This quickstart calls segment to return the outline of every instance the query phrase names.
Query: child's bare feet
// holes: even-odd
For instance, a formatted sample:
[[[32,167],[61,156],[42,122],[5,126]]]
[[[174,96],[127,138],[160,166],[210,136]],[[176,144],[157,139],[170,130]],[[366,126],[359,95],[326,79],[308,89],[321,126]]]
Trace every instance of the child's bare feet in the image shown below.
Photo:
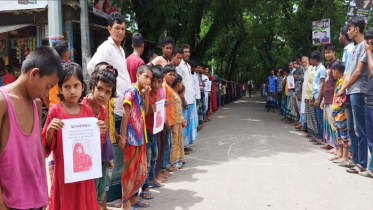
[[[171,177],[173,175],[166,170],[162,172],[162,174],[168,177]]]
[[[131,205],[130,201],[128,199],[128,201],[122,204],[122,210],[132,210],[133,208]]]
[[[155,177],[155,179],[160,181],[160,182],[164,183],[168,181],[168,177],[165,177],[163,174],[159,173],[159,175]]]
[[[174,166],[176,165],[174,164],[173,164],[166,170],[169,172],[174,172],[178,171],[178,168]]]
[[[131,206],[131,208],[129,209],[138,208],[149,207],[149,202],[148,202],[144,200],[140,200],[137,196],[133,196],[129,199]]]

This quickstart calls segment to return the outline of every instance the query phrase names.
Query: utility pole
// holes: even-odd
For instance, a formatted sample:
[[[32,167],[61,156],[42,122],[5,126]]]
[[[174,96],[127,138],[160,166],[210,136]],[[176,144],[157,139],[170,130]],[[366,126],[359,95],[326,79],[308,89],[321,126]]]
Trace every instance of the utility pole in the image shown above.
[[[85,82],[87,86],[89,81],[90,76],[88,73],[87,69],[88,61],[89,63],[91,57],[90,46],[90,36],[89,29],[88,8],[88,1],[86,0],[80,0],[80,7],[81,11],[80,12],[81,40],[82,61],[83,77],[84,75]]]
[[[64,38],[62,21],[63,23],[62,12],[62,6],[61,1],[52,0],[48,0],[48,34],[49,44],[51,47],[53,43],[58,40],[63,40]]]

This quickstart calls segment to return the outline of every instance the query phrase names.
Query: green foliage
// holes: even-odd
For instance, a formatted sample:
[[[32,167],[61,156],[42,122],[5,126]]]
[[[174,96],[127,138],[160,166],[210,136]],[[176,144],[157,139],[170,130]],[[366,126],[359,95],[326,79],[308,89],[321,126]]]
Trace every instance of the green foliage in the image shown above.
[[[349,2],[345,0],[161,0],[112,0],[122,8],[122,13],[128,15],[131,21],[136,23],[139,31],[150,41],[159,42],[167,35],[175,38],[177,47],[187,43],[191,45],[192,58],[206,64],[213,64],[216,73],[219,77],[241,81],[253,80],[257,85],[268,75],[270,70],[284,65],[295,56],[300,53],[307,55],[317,48],[312,47],[311,36],[311,22],[325,18],[331,18],[331,41],[337,48],[337,55],[341,55],[342,47],[338,44],[339,30],[344,24]],[[368,24],[373,25],[371,20]]]

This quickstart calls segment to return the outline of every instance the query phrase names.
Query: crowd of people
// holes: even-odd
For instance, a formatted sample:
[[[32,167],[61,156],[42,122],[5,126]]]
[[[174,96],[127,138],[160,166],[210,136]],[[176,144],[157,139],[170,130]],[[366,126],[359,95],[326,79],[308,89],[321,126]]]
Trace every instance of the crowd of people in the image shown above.
[[[373,178],[373,159],[371,158],[368,165],[368,154],[372,153],[373,139],[373,132],[372,128],[373,122],[373,58],[372,54],[373,48],[373,28],[369,29],[364,36],[365,23],[363,18],[355,17],[345,26],[340,29],[339,42],[344,48],[341,60],[335,57],[335,47],[332,43],[323,45],[324,63],[322,53],[316,49],[308,56],[298,55],[282,68],[278,68],[276,76],[274,69],[266,81],[267,99],[266,108],[284,116],[282,122],[291,124],[298,131],[302,131],[312,144],[319,145],[329,153],[333,155],[330,160],[342,167],[347,168],[347,172],[361,175],[365,177]]]
[[[163,39],[161,56],[154,50],[150,50],[147,63],[140,57],[144,52],[145,38],[138,33],[132,35],[133,53],[127,59],[121,44],[125,36],[125,20],[121,14],[114,12],[108,17],[108,28],[110,35],[107,41],[101,44],[86,67],[90,77],[86,85],[82,68],[76,63],[69,61],[68,43],[62,40],[53,43],[53,48],[43,46],[33,51],[22,64],[21,75],[0,89],[0,128],[1,132],[0,145],[0,209],[42,209],[47,206],[49,210],[93,210],[97,209],[106,210],[108,206],[129,209],[150,207],[148,200],[155,198],[149,188],[161,188],[185,163],[185,155],[193,151],[188,146],[195,142],[197,134],[210,119],[210,115],[217,111],[219,107],[243,97],[247,86],[235,82],[217,78],[209,73],[209,66],[190,59],[190,46],[186,44],[180,48],[174,47],[174,40],[170,36]],[[66,183],[65,159],[63,150],[63,137],[64,119],[95,117],[100,131],[102,177],[70,183]],[[92,158],[87,152],[83,144],[81,142],[73,144],[73,169],[75,174],[89,171],[92,166]],[[164,100],[165,116],[158,115],[156,103]],[[49,198],[45,163],[47,157],[51,183]],[[43,105],[49,109],[44,126],[41,118]],[[159,133],[153,130],[154,122],[164,125]],[[13,173],[2,173],[10,170]]]

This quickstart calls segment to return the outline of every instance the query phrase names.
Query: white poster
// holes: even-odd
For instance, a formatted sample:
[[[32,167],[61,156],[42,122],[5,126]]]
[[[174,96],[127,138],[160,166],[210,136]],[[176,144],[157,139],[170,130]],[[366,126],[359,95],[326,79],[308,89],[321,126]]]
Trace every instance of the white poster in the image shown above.
[[[155,134],[163,130],[164,126],[165,118],[165,100],[161,100],[157,102],[156,103],[156,112],[154,114],[154,121],[153,130],[153,134]]]
[[[205,82],[205,90],[206,92],[211,91],[211,80],[210,82],[209,80]]]
[[[48,0],[0,0],[0,11],[19,10],[35,9],[40,8],[45,8],[47,5]]]
[[[62,120],[65,124],[62,130],[63,148],[64,161],[65,183],[70,183],[92,179],[98,178],[102,177],[101,154],[101,149],[100,130],[97,124],[98,120],[95,118],[92,117],[88,118],[81,118]]]
[[[295,88],[294,79],[294,77],[293,76],[289,76],[288,75],[287,80],[288,89],[291,89]]]
[[[324,20],[317,21],[313,21],[312,24],[312,42],[314,46],[318,46],[330,43],[331,36],[330,31],[330,19],[322,19]]]

